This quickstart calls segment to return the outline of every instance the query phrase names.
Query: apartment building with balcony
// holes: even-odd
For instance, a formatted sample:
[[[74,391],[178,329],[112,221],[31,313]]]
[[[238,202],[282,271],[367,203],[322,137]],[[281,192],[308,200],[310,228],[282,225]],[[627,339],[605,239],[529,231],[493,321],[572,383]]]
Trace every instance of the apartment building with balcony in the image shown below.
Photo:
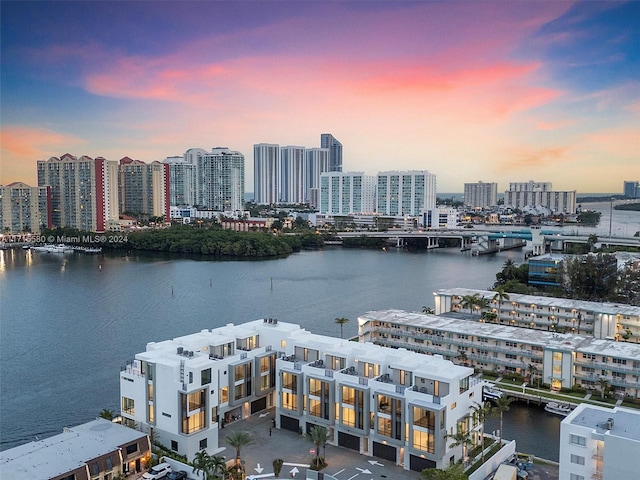
[[[499,298],[495,291],[460,288],[442,289],[434,292],[436,314],[455,312],[468,313],[472,319],[481,320],[482,310],[476,306],[464,307],[466,297],[476,295],[489,301],[488,311],[496,315],[495,322],[502,324],[540,330],[573,333],[593,336],[600,339],[612,339],[636,343],[640,342],[640,307],[631,305],[606,302],[598,302],[508,293],[509,298]]]
[[[370,311],[358,318],[359,340],[393,348],[400,348],[432,355],[440,355],[444,358],[480,369],[506,374],[515,373],[528,377],[531,386],[547,384],[553,389],[570,388],[576,385],[597,391],[600,387],[600,379],[606,380],[616,394],[640,399],[640,344],[610,340],[596,339],[588,335],[550,332],[482,322],[461,318],[457,314],[429,315],[398,310]]]
[[[0,184],[0,231],[4,233],[17,234],[23,232],[40,233],[42,227],[51,228],[50,191],[50,187],[32,187],[22,182],[14,182],[4,186]]]
[[[443,467],[465,456],[462,446],[452,447],[448,436],[462,429],[471,432],[475,441],[479,442],[479,425],[472,417],[472,406],[482,400],[482,381],[475,377],[473,370],[436,356],[426,357],[417,353],[358,343],[310,333],[293,324],[264,319],[237,325],[229,325],[157,343],[151,343],[122,369],[120,376],[122,416],[128,421],[138,423],[146,431],[153,430],[161,443],[191,459],[201,449],[213,454],[219,451],[218,432],[225,424],[275,406],[275,426],[301,433],[308,432],[315,425],[325,426],[330,434],[330,443],[353,449],[365,455],[385,458],[416,472],[428,467]]]
[[[634,459],[640,451],[640,412],[622,407],[609,408],[585,404],[580,404],[560,424],[559,478],[570,480],[634,480],[638,478],[638,464]]]
[[[50,225],[54,227],[71,227],[81,230],[103,233],[110,221],[117,221],[119,216],[118,187],[118,164],[114,161],[109,161],[101,157],[92,158],[87,156],[76,157],[68,153],[58,157],[52,157],[45,161],[40,159],[37,163],[38,187],[50,187],[49,200],[51,215]]]

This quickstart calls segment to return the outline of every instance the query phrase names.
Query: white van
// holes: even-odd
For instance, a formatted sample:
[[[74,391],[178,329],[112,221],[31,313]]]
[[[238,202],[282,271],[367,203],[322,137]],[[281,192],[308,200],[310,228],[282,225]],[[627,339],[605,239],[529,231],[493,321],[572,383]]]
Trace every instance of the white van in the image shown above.
[[[146,480],[156,480],[165,478],[172,470],[171,466],[167,462],[161,463],[153,467],[150,471],[143,474],[142,478]]]

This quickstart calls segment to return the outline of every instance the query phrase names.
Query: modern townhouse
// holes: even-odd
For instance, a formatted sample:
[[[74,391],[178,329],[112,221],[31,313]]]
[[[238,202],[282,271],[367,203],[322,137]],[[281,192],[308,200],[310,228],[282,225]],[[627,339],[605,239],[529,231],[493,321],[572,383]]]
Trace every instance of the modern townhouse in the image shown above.
[[[494,291],[459,288],[437,290],[434,294],[436,315],[448,312],[467,312],[470,318],[477,320],[484,321],[481,314],[485,311],[495,314],[495,323],[561,333],[566,332],[592,336],[602,339],[611,339],[636,343],[640,342],[640,307],[631,305],[606,302],[598,302],[508,293],[508,298],[502,297]],[[475,295],[489,302],[488,307],[484,308],[467,300]]]
[[[293,324],[264,319],[237,325],[229,325],[158,343],[152,343],[122,370],[120,380],[123,417],[153,431],[158,441],[191,459],[201,449],[213,454],[219,451],[218,432],[225,424],[275,406],[275,426],[301,433],[308,432],[315,425],[325,426],[329,433],[329,442],[356,450],[365,455],[383,457],[416,472],[428,467],[443,467],[466,456],[462,446],[451,447],[453,441],[447,436],[463,430],[479,443],[479,424],[473,420],[473,406],[482,400],[482,383],[470,368],[457,365],[440,357],[358,343],[310,333]]]
[[[358,318],[359,341],[435,355],[480,369],[504,374],[515,373],[529,377],[530,385],[547,384],[553,389],[570,388],[576,385],[589,389],[599,390],[601,379],[605,380],[617,394],[640,399],[640,345],[625,342],[597,339],[586,335],[549,332],[489,323],[477,322],[449,316],[428,315],[397,310],[371,311]]]
[[[620,407],[610,408],[581,404],[562,421],[560,429],[559,478],[570,480],[634,480],[638,478],[638,469],[637,462],[633,460],[640,450],[640,412]]]

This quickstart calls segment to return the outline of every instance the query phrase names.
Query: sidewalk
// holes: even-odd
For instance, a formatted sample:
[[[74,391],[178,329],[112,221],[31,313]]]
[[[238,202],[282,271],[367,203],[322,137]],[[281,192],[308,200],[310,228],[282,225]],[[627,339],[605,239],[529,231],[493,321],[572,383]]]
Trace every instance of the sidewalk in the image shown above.
[[[252,434],[254,442],[242,449],[241,456],[245,464],[245,471],[247,476],[251,475],[255,478],[274,478],[272,461],[278,458],[284,459],[284,463],[279,478],[293,478],[304,479],[306,470],[315,454],[309,453],[316,447],[307,437],[293,432],[271,427],[275,409],[254,415],[246,419],[227,424],[219,433],[219,446],[227,448],[218,454],[226,457],[227,460],[235,458],[235,450],[227,444],[226,438],[234,431],[246,431]],[[403,480],[418,480],[419,472],[407,471],[389,461],[360,454],[354,450],[327,444],[320,453],[326,459],[328,466],[321,471],[340,480],[347,480],[355,477],[364,480],[376,479]]]

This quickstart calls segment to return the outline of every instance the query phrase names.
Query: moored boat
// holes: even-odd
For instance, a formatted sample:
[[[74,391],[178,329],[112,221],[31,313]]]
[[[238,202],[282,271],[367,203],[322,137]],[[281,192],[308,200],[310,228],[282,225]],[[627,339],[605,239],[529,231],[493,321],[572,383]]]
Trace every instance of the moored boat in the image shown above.
[[[544,408],[547,412],[563,416],[567,416],[574,409],[571,405],[564,403],[552,402],[548,402]]]
[[[503,392],[499,389],[488,386],[484,386],[483,389],[483,400],[494,400],[494,401],[502,397],[503,396]]]
[[[63,244],[56,244],[58,245],[50,244],[44,244],[46,245],[34,246],[33,245],[32,249],[40,252],[51,253],[66,253],[73,252],[73,248],[67,245]]]

